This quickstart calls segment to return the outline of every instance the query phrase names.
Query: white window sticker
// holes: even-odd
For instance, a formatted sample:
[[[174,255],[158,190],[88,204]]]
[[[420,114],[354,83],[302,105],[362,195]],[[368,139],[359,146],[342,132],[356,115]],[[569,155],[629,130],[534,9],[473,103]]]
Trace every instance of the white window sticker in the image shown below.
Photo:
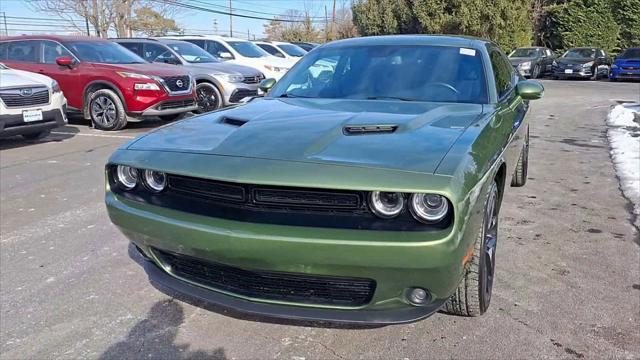
[[[464,48],[460,48],[460,54],[465,55],[471,56],[475,56],[476,52],[476,50],[474,49]]]

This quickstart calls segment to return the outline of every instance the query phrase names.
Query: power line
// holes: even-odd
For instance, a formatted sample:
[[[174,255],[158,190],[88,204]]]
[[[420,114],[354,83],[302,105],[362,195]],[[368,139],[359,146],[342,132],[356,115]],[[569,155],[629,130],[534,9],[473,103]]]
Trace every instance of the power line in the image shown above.
[[[284,16],[284,14],[271,13],[269,12],[251,10],[233,7],[233,11],[235,15],[238,12],[245,12],[278,17]],[[221,5],[217,5],[201,0],[187,0],[188,2],[195,3],[211,6],[219,8],[228,9],[228,7]],[[307,16],[303,15],[285,15],[288,17],[307,19]],[[319,17],[309,17],[311,19],[317,20],[323,18]]]
[[[269,18],[257,16],[249,15],[234,13],[227,11],[216,10],[190,4],[183,3],[173,0],[165,0],[164,2],[171,5],[188,9],[201,11],[230,16],[237,17],[253,19],[270,21],[274,20],[273,18]],[[274,19],[276,20],[282,22],[286,22],[297,23],[304,22],[304,20],[283,19]]]

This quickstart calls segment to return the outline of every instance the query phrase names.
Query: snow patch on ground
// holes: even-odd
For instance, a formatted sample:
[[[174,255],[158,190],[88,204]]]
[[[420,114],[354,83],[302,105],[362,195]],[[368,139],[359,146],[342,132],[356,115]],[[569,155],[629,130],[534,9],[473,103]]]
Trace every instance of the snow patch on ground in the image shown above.
[[[636,226],[638,226],[640,215],[640,104],[624,104],[616,106],[611,110],[607,119],[607,124],[609,125],[608,136],[611,149],[611,154],[617,175],[619,176],[621,190],[624,194],[634,205],[633,211],[636,216]]]

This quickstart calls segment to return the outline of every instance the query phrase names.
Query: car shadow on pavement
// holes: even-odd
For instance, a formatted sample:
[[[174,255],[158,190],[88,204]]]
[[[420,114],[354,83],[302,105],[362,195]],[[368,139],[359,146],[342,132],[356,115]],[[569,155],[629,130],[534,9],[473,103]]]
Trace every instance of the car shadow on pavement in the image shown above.
[[[15,136],[4,138],[0,138],[0,150],[6,150],[39,144],[54,142],[61,142],[75,136],[79,131],[76,127],[68,126],[64,126],[50,130],[53,132],[41,140],[28,140],[20,136]]]
[[[264,323],[293,326],[332,329],[347,329],[356,330],[360,329],[365,330],[385,327],[387,325],[365,324],[352,324],[336,323],[320,321],[312,321],[276,318],[245,313],[221,306],[204,302],[190,296],[175,291],[152,281],[151,284],[157,290],[172,298],[191,305],[197,307],[225,316],[240,320]],[[129,257],[143,268],[145,260],[135,248],[134,244],[129,244],[128,253]]]
[[[146,318],[138,322],[130,331],[125,340],[119,342],[109,347],[99,358],[100,360],[115,359],[149,358],[154,359],[184,359],[191,360],[202,359],[227,360],[224,349],[220,347],[212,351],[189,351],[189,344],[176,344],[176,339],[179,327],[184,322],[184,311],[181,305],[172,299],[167,299],[155,303],[148,313]]]

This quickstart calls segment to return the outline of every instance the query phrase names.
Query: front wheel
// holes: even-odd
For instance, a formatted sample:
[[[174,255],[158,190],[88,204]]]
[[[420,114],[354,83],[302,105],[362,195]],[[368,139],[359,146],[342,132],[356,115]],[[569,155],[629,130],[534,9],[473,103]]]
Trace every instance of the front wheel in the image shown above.
[[[485,206],[482,224],[476,239],[471,260],[467,263],[464,276],[455,292],[445,305],[444,311],[451,314],[472,317],[481,315],[486,312],[490,303],[495,272],[496,247],[498,238],[499,193],[498,185],[495,180],[489,189]]]
[[[193,112],[199,114],[208,112],[219,109],[222,105],[222,97],[219,91],[214,84],[203,82],[196,85],[197,102],[198,109]]]
[[[533,67],[530,78],[533,79],[537,79],[540,75],[540,65],[537,64]]]
[[[525,135],[525,139],[515,171],[512,178],[511,186],[516,187],[521,187],[525,185],[527,180],[528,166],[529,142],[529,130],[527,127],[527,131]]]
[[[119,130],[125,127],[127,123],[127,116],[122,102],[117,94],[113,91],[109,89],[101,89],[92,93],[89,100],[89,113],[94,127],[101,130],[110,131]]]

